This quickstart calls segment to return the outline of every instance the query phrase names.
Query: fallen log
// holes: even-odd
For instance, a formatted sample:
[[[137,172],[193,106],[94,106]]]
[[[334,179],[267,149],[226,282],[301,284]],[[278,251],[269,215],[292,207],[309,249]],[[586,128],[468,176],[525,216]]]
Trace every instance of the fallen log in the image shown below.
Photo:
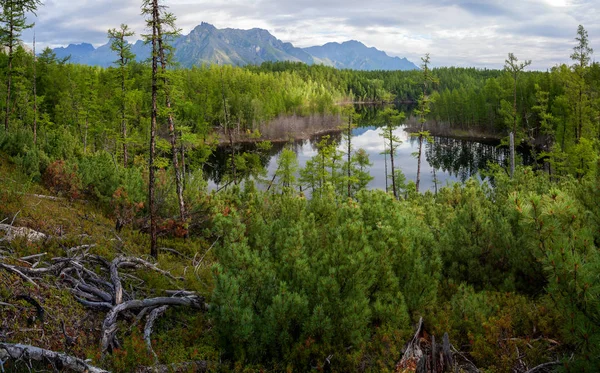
[[[15,361],[23,361],[30,365],[31,360],[50,363],[59,370],[66,368],[76,372],[101,373],[110,373],[100,368],[90,365],[85,361],[70,355],[41,348],[29,345],[5,343],[0,342],[0,360],[10,359]]]

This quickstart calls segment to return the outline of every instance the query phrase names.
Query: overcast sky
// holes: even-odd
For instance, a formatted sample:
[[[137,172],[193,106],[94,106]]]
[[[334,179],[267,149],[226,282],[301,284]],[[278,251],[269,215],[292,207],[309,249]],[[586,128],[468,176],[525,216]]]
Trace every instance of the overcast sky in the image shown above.
[[[177,25],[186,34],[203,21],[213,24],[218,28],[264,28],[283,41],[288,41],[299,47],[318,45],[333,41],[340,42],[353,39],[385,51],[390,55],[405,57],[419,65],[421,55],[430,53],[433,66],[467,66],[501,68],[508,53],[512,52],[520,59],[533,60],[532,68],[544,70],[560,63],[569,62],[578,25],[583,24],[589,34],[590,44],[600,55],[600,0],[318,0],[165,0],[161,2],[177,17]],[[98,46],[107,42],[106,35],[108,29],[127,23],[139,34],[144,32],[144,23],[140,13],[141,0],[45,0],[35,20],[38,48],[62,46],[72,43],[88,42]],[[23,36],[24,41],[30,44],[33,33],[28,31]]]

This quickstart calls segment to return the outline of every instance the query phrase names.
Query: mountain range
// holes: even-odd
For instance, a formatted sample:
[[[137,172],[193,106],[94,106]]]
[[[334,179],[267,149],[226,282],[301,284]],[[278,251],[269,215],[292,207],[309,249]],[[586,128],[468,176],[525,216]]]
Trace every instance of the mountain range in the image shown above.
[[[370,48],[357,41],[349,41],[341,43],[328,43],[324,45],[306,48],[298,48],[289,43],[283,42],[275,37],[266,30],[257,28],[245,30],[227,28],[219,29],[208,23],[201,23],[187,35],[183,35],[172,41],[175,49],[174,59],[180,66],[187,67],[205,64],[227,64],[241,66],[252,64],[260,64],[266,61],[294,61],[309,64],[321,64],[342,69],[369,70],[408,70],[419,69],[416,65],[404,58],[392,57],[375,48]],[[58,58],[70,57],[70,62],[75,63],[108,67],[117,59],[116,53],[111,50],[109,43],[96,48],[87,42],[53,49]],[[151,47],[140,40],[131,45],[138,61],[148,60]]]

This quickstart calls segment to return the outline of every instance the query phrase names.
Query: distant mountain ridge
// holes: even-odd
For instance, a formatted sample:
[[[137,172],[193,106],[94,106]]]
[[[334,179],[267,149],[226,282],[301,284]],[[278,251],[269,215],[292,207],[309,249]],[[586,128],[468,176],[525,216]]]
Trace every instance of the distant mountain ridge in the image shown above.
[[[309,64],[322,64],[342,69],[369,70],[411,70],[419,68],[405,58],[391,57],[382,51],[368,47],[357,41],[349,41],[342,43],[328,43],[322,46],[311,47],[302,49],[281,41],[265,30],[256,28],[248,30],[233,29],[229,28],[219,29],[210,24],[202,22],[187,35],[180,36],[174,42],[175,52],[174,59],[180,66],[187,67],[205,64],[227,64],[241,66],[252,64],[260,64],[266,61],[294,61]],[[90,43],[81,43],[53,49],[59,59],[71,56],[70,62],[75,63],[108,67],[118,58],[108,43],[95,49]],[[138,41],[131,46],[138,62],[146,60],[150,57],[150,46]]]
[[[357,70],[408,70],[419,69],[414,64],[405,58],[391,57],[384,52],[373,47],[369,48],[360,42],[353,40],[341,43],[331,42],[321,46],[316,46],[303,49],[314,57],[318,58],[325,64],[329,65],[342,69],[347,68]]]

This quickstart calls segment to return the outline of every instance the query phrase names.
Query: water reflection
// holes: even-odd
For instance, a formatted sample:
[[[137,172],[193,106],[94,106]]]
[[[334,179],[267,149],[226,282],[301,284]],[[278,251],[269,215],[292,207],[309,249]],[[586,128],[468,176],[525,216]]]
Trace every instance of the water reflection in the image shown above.
[[[458,181],[463,182],[487,167],[488,162],[505,163],[509,157],[508,149],[498,147],[498,142],[462,140],[435,136],[432,143],[425,143],[425,156],[421,172],[421,190],[435,190],[435,180],[439,186]],[[353,129],[352,146],[355,151],[361,148],[367,152],[373,165],[369,171],[373,178],[368,187],[386,189],[385,169],[387,160],[389,170],[389,157],[383,155],[385,147],[380,128],[373,126]],[[418,149],[418,139],[410,136],[402,127],[394,132],[402,141],[395,158],[396,168],[402,169],[407,181],[416,180],[417,160],[413,155]],[[225,171],[231,169],[227,161],[232,151],[229,147],[220,147],[211,158],[205,172],[209,180],[210,187],[217,188],[223,184]],[[317,155],[317,144],[321,139],[320,135],[308,140],[299,140],[289,144],[297,155],[300,167],[304,167],[309,159]],[[265,180],[271,180],[277,168],[277,160],[280,153],[287,143],[274,143],[270,150],[260,153],[257,159],[266,171]],[[332,140],[338,145],[338,150],[345,151],[348,147],[341,133],[330,134]],[[256,152],[256,146],[252,144],[237,144],[235,152]],[[526,159],[525,153],[520,154]]]

